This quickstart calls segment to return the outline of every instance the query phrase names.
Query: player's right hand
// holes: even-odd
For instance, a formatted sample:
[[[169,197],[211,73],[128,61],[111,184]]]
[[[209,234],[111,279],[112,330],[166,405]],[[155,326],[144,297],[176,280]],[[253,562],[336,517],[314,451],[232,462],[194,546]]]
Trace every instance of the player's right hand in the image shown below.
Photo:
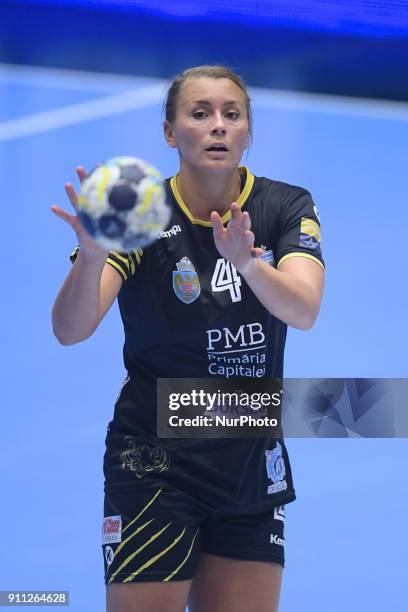
[[[76,234],[81,253],[85,255],[92,256],[107,257],[109,251],[100,246],[88,233],[83,226],[78,215],[74,215],[70,214],[58,206],[54,205],[50,207],[54,214],[70,225]],[[69,200],[76,213],[78,209],[77,205],[78,199],[72,183],[65,183],[65,190]],[[87,174],[85,170],[81,165],[75,170],[81,183],[86,178]]]

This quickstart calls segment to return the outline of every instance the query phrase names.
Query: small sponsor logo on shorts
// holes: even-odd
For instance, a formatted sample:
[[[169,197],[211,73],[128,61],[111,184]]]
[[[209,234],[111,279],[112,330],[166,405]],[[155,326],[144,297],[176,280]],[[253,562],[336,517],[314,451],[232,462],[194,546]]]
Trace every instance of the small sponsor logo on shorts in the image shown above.
[[[275,520],[279,520],[283,522],[285,521],[285,513],[284,506],[274,507],[274,518]]]
[[[105,551],[105,559],[108,566],[109,566],[112,564],[114,557],[114,553],[113,549],[109,546],[106,546]]]
[[[102,535],[102,544],[116,543],[121,542],[121,538],[122,524],[121,515],[117,516],[105,517],[103,522]]]
[[[267,494],[272,494],[277,493],[281,491],[285,491],[287,489],[287,485],[286,481],[284,481],[273,485],[269,485],[267,490]]]
[[[270,537],[270,542],[271,544],[275,544],[280,546],[284,546],[284,544],[285,540],[279,537],[275,534],[271,534]]]

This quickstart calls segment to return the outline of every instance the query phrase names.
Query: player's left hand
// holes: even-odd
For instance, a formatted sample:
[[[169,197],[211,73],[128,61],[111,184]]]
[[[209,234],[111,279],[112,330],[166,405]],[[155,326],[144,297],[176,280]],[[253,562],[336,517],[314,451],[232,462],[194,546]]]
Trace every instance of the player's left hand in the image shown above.
[[[213,225],[213,232],[215,244],[221,256],[230,261],[235,267],[239,273],[243,274],[249,270],[252,265],[254,258],[263,253],[263,250],[254,246],[255,237],[251,229],[251,222],[250,217],[247,211],[242,212],[237,203],[233,202],[230,207],[231,213],[231,218],[226,228],[224,227],[220,216],[216,211],[212,212],[210,217]]]

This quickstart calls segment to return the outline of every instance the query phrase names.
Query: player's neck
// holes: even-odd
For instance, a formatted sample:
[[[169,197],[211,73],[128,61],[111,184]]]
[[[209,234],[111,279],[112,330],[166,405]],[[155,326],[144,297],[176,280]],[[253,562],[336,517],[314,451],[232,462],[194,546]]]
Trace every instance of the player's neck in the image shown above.
[[[230,204],[239,198],[241,187],[239,171],[237,167],[228,173],[216,173],[212,171],[205,173],[200,172],[199,174],[190,169],[182,168],[177,176],[177,187],[184,202],[188,207],[194,218],[209,221],[211,212],[216,210],[222,217],[229,210]]]

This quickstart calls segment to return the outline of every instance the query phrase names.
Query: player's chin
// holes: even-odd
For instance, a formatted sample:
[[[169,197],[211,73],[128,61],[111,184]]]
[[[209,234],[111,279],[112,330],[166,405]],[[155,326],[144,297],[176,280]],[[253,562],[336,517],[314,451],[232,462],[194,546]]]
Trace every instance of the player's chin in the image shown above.
[[[240,159],[227,155],[223,156],[217,156],[207,156],[202,160],[200,165],[204,168],[222,169],[226,170],[236,168],[239,164]]]

